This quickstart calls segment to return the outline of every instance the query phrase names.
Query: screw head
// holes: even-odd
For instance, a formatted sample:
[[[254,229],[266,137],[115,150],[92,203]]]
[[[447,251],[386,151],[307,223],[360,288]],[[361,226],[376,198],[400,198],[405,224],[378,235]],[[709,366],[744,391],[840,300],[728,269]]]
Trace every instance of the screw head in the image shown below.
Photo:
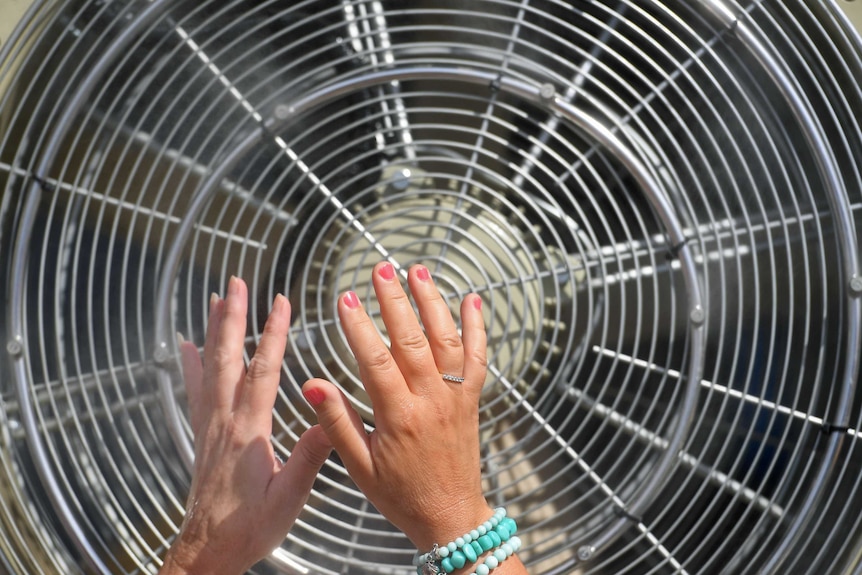
[[[23,347],[21,343],[18,339],[13,339],[8,341],[6,347],[8,353],[14,357],[17,357],[23,354]]]
[[[553,99],[556,94],[556,90],[553,84],[549,83],[544,83],[540,88],[539,94],[542,99],[547,101]]]
[[[857,296],[862,294],[862,277],[855,276],[850,279],[850,289],[853,294]]]
[[[165,343],[161,343],[154,352],[153,359],[157,365],[161,365],[167,362],[169,358],[169,354]]]
[[[391,184],[392,188],[398,191],[403,191],[407,189],[410,184],[410,180],[412,173],[409,168],[403,168],[394,174]]]
[[[284,104],[280,104],[275,107],[274,112],[275,117],[279,120],[285,120],[292,116],[294,112],[294,108]]]
[[[703,324],[706,318],[705,310],[698,304],[690,313],[690,319],[692,323],[699,326]]]
[[[577,554],[578,559],[582,561],[587,561],[592,557],[595,552],[595,548],[590,545],[583,545],[578,549]]]

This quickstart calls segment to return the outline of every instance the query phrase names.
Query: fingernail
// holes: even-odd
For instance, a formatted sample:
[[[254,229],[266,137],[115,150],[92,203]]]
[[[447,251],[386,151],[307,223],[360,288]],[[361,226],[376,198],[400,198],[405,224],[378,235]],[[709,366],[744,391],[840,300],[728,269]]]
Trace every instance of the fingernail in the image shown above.
[[[217,293],[213,292],[210,297],[209,306],[209,314],[212,315],[216,305],[220,299]]]
[[[343,301],[346,306],[351,309],[357,309],[360,304],[359,300],[356,294],[352,291],[347,291],[343,296]]]
[[[389,263],[385,263],[380,267],[379,272],[380,277],[386,280],[391,280],[395,278],[395,270],[393,266]]]
[[[229,280],[228,287],[228,294],[233,295],[237,294],[239,290],[239,279],[235,276],[231,276]]]
[[[429,271],[426,267],[422,266],[417,269],[416,275],[419,280],[426,281],[430,280],[431,276]]]
[[[181,348],[185,342],[184,336],[181,332],[177,331],[176,336],[178,348]]]
[[[482,301],[481,297],[477,296],[473,298],[473,307],[477,310],[481,310],[482,308]]]
[[[303,395],[312,407],[316,407],[320,405],[325,399],[325,394],[322,390],[315,388],[311,388],[303,391]]]

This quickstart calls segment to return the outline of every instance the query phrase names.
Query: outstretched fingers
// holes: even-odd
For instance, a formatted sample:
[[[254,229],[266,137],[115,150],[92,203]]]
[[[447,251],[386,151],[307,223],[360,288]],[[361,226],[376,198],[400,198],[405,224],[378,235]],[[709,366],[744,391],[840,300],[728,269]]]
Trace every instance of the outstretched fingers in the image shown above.
[[[206,365],[205,369],[212,370],[208,379],[212,388],[207,390],[212,399],[212,410],[220,412],[231,412],[235,405],[237,394],[245,374],[245,367],[243,359],[246,331],[248,299],[247,287],[244,281],[236,277],[231,277],[228,286],[227,295],[222,304],[223,308],[218,328],[218,332],[213,353],[206,358],[212,358],[211,365]]]
[[[277,394],[290,321],[291,307],[284,295],[278,294],[275,299],[269,316],[264,326],[261,337],[254,355],[249,363],[240,393],[236,411],[259,426],[262,432],[267,433],[271,432],[271,413]]]
[[[365,386],[375,410],[381,410],[384,414],[392,407],[400,403],[401,399],[408,390],[405,379],[388,348],[354,292],[350,291],[342,294],[338,302],[338,309],[341,322],[346,338],[358,364],[360,378]]]
[[[482,298],[476,294],[470,294],[462,300],[461,309],[462,335],[464,355],[464,365],[465,389],[477,395],[480,393],[485,381],[487,370],[487,337],[482,310]]]
[[[429,343],[408,297],[403,288],[393,265],[388,262],[383,262],[375,266],[372,277],[374,287],[380,306],[380,313],[389,335],[391,354],[410,390],[416,393],[424,393],[436,378],[437,370]],[[357,356],[361,365],[363,361]]]
[[[464,347],[448,303],[444,300],[436,286],[427,267],[420,265],[411,267],[408,277],[408,282],[426,333],[435,368],[430,374],[433,381],[429,382],[432,389],[441,381],[440,376],[445,374],[457,377],[463,377],[464,359]]]

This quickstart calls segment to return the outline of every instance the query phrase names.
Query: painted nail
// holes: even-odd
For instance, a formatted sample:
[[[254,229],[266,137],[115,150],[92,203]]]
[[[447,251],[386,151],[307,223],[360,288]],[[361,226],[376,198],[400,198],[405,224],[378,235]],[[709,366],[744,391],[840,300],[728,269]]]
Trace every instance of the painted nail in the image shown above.
[[[346,306],[351,309],[357,309],[360,305],[359,299],[356,294],[352,291],[347,291],[343,296],[343,301]]]
[[[390,263],[386,263],[381,266],[379,270],[379,274],[383,279],[387,280],[391,280],[395,278],[395,269]]]
[[[320,405],[325,399],[325,394],[322,390],[315,388],[311,388],[303,391],[303,395],[308,402],[312,407],[316,407]]]
[[[481,310],[482,308],[482,301],[481,297],[477,296],[473,299],[473,307],[477,310]]]
[[[422,266],[417,269],[416,275],[419,280],[426,281],[430,280],[431,276],[429,271],[426,267]]]

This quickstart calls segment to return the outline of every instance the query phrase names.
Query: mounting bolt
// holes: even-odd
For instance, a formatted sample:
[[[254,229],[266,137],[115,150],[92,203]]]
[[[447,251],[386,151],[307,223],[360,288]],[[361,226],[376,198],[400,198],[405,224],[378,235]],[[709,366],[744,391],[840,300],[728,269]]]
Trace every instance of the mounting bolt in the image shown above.
[[[14,357],[20,357],[23,353],[23,346],[18,338],[11,340],[7,342],[6,348],[8,353]]]
[[[279,120],[285,120],[289,118],[293,115],[295,111],[293,107],[284,104],[280,104],[275,107],[274,112],[275,117]]]
[[[396,191],[405,191],[409,187],[412,174],[411,170],[408,168],[404,168],[397,171],[392,178],[391,185],[392,189]]]
[[[690,319],[692,323],[698,326],[702,325],[706,319],[706,315],[704,309],[698,304],[690,313]]]
[[[593,546],[589,545],[583,545],[578,549],[577,554],[578,559],[582,561],[588,561],[592,557],[596,550]]]
[[[169,359],[169,355],[166,344],[163,342],[158,346],[153,355],[154,362],[158,365],[162,365],[166,363]]]
[[[556,90],[554,85],[550,83],[544,83],[540,88],[539,94],[541,99],[545,101],[549,101],[553,99],[556,94]]]
[[[858,276],[851,277],[850,284],[849,283],[851,293],[855,296],[859,296],[862,295],[862,278]]]

